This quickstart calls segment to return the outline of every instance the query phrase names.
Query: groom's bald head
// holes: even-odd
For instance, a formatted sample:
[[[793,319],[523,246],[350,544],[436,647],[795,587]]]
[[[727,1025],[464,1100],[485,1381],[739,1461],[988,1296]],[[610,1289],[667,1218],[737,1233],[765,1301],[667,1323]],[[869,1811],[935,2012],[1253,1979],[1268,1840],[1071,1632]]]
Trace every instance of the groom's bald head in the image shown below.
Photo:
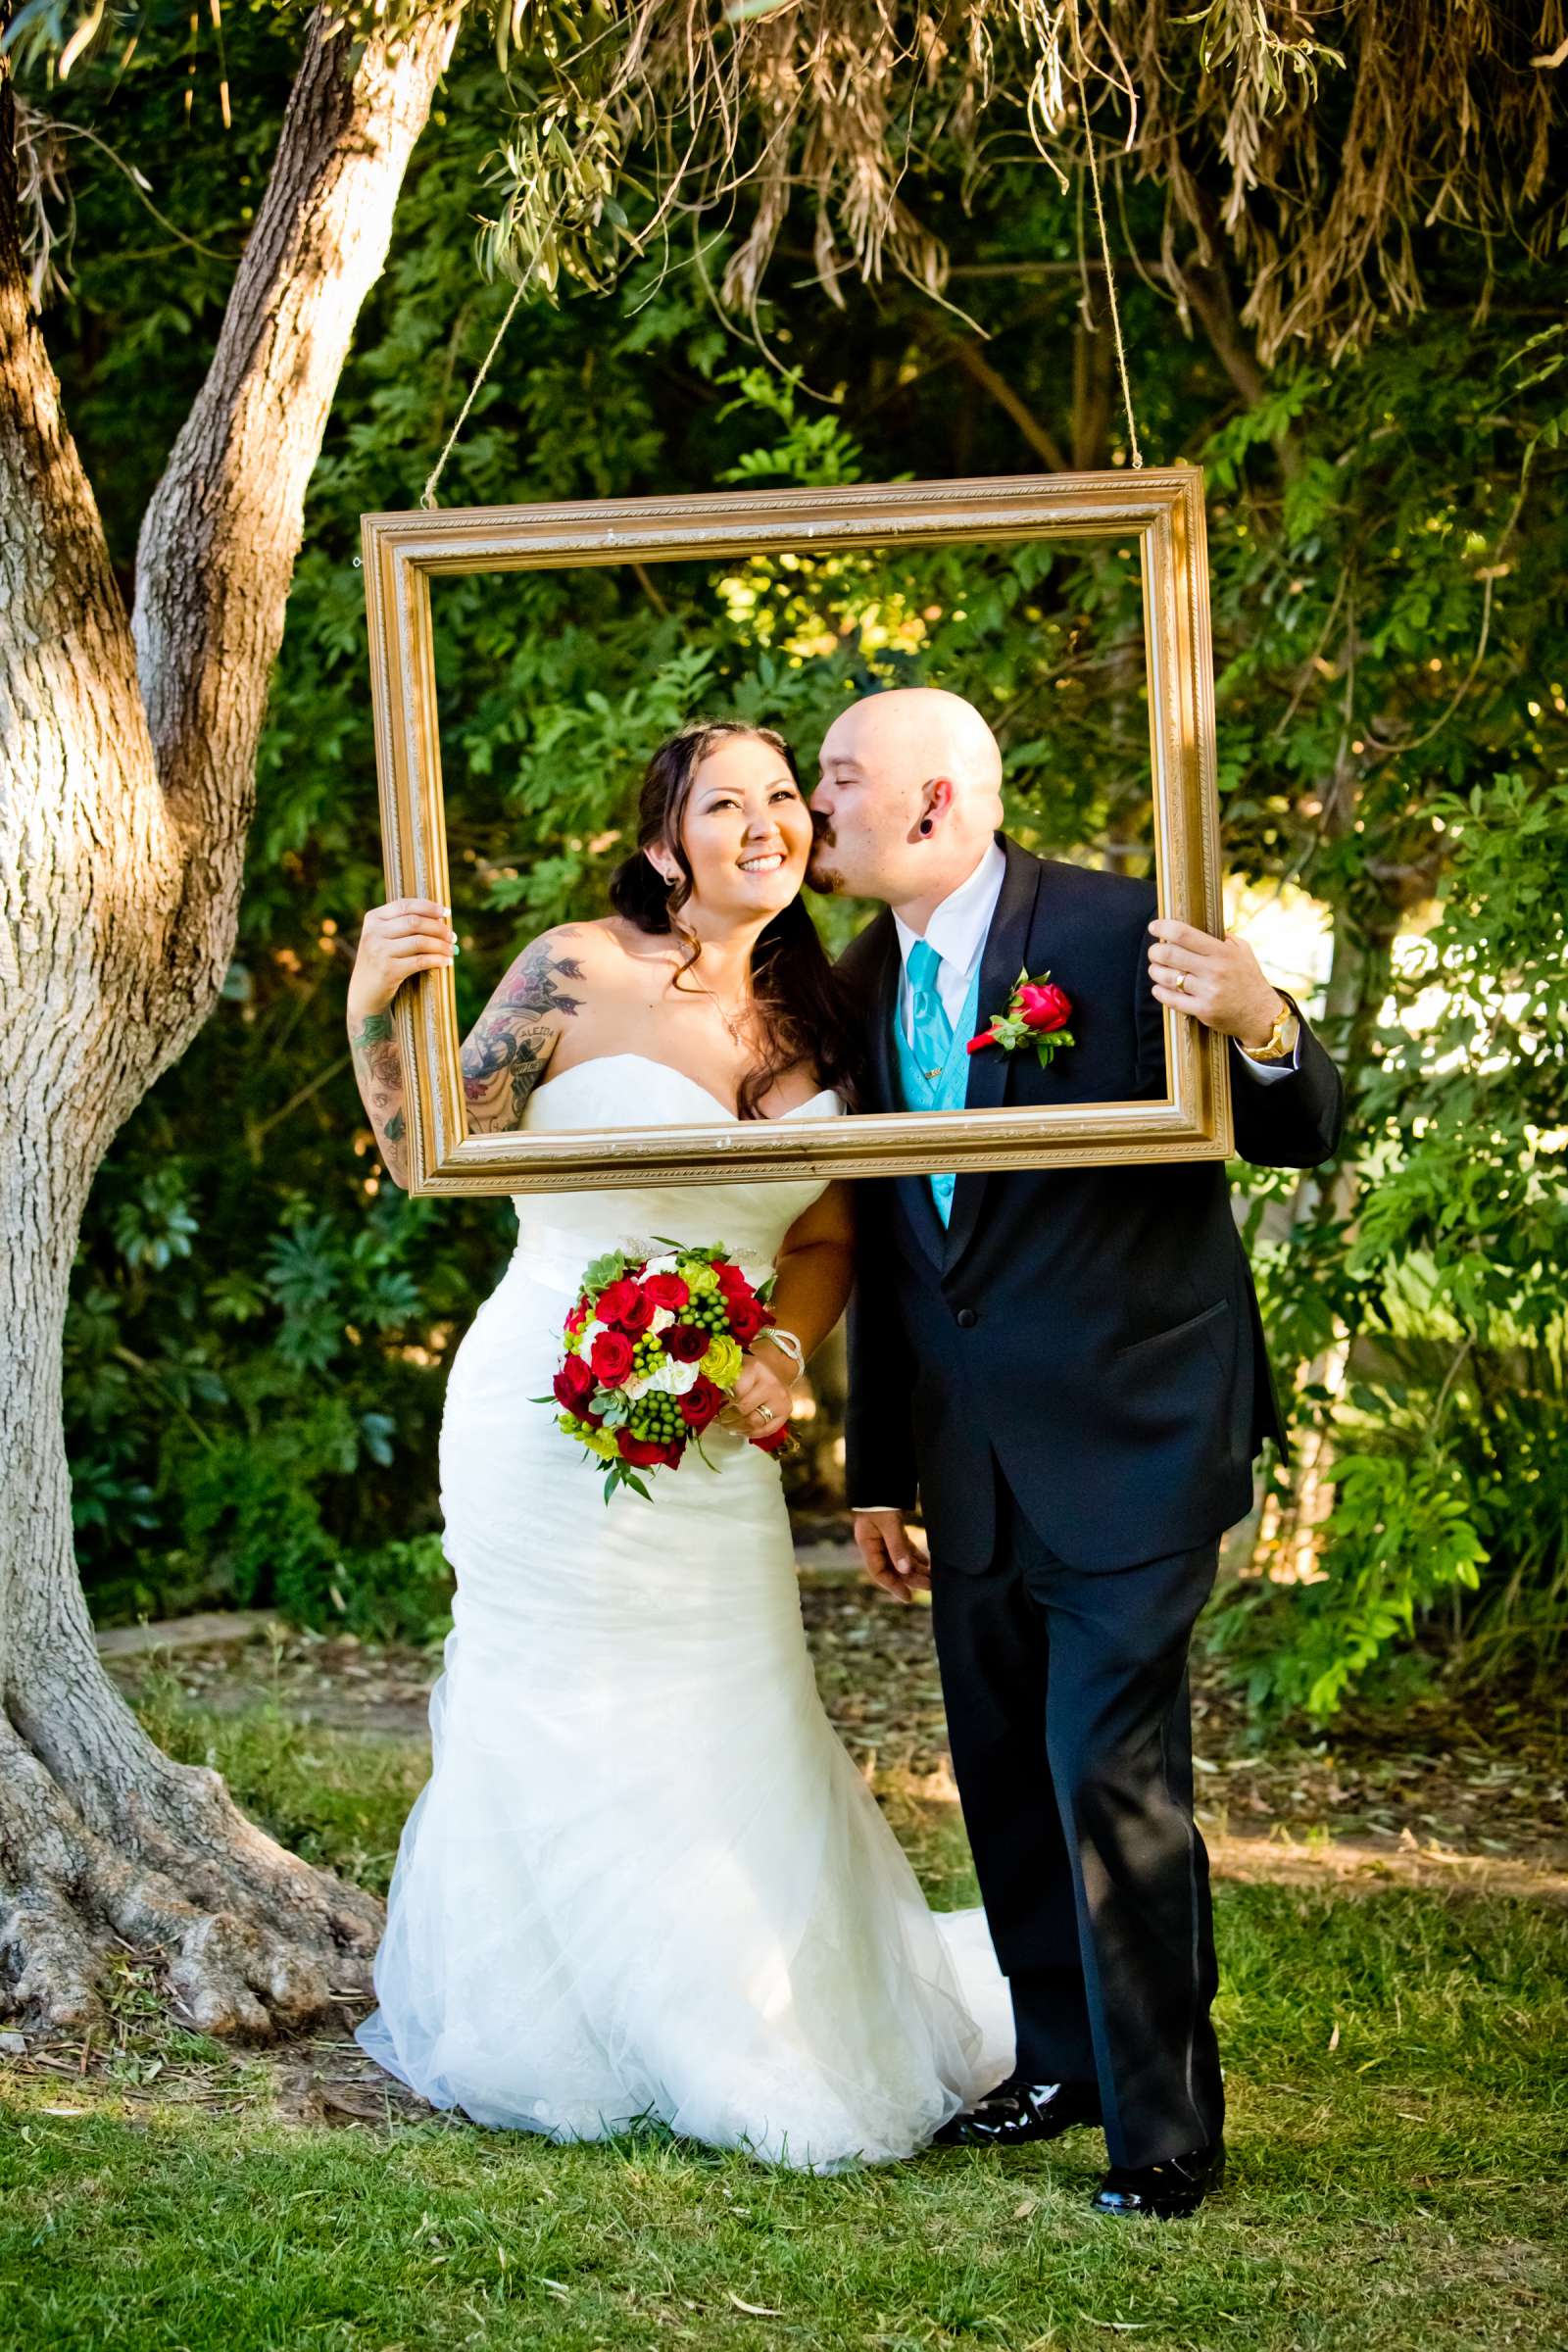
[[[1001,809],[1002,757],[995,737],[977,708],[956,694],[934,688],[889,690],[862,698],[844,710],[829,729],[822,746],[822,763],[845,755],[876,765],[890,781],[936,773],[946,774],[965,798],[986,799],[998,817]]]
[[[810,803],[820,836],[809,876],[818,888],[882,898],[897,906],[938,903],[971,873],[1003,819],[1001,752],[993,732],[975,706],[945,690],[914,687],[870,695],[850,706],[834,720],[820,748],[821,779]]]

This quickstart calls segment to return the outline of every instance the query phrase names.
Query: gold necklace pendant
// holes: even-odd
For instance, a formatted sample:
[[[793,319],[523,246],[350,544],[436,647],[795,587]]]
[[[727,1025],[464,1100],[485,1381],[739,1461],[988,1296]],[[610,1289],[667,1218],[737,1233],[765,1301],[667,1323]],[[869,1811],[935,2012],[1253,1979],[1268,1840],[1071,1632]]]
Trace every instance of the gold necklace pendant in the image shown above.
[[[742,1031],[749,1016],[755,1010],[755,1000],[748,1000],[746,1004],[737,1015],[731,1015],[715,993],[700,980],[698,984],[713,1004],[725,1028],[733,1043],[738,1046],[743,1043]]]
[[[701,977],[693,965],[679,966],[674,975],[674,982],[689,980],[713,1004],[732,1042],[738,1046],[744,1043],[741,1032],[749,1015],[755,1011],[755,998],[748,998],[739,1017],[734,1017],[729,1013],[716,994]]]

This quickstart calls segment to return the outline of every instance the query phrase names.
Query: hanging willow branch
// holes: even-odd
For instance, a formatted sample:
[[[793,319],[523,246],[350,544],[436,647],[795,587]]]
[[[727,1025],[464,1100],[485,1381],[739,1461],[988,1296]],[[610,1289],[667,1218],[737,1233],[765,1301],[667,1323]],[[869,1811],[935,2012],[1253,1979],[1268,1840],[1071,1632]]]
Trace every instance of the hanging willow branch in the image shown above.
[[[924,170],[956,171],[967,185],[1003,160],[1042,159],[1065,184],[1084,169],[1086,118],[1114,172],[1163,187],[1165,279],[1179,294],[1229,261],[1247,297],[1237,316],[1264,367],[1294,341],[1333,358],[1423,305],[1422,232],[1442,223],[1476,235],[1487,280],[1496,247],[1510,243],[1541,259],[1556,249],[1568,216],[1559,118],[1568,60],[1568,0],[1347,0],[1310,7],[1267,0],[490,0],[495,42],[515,109],[491,159],[479,260],[487,271],[553,291],[564,277],[606,286],[633,255],[723,229],[732,239],[720,293],[736,310],[752,310],[787,220],[808,211],[817,278],[835,301],[848,274],[873,282],[893,270],[940,296],[949,267],[943,240],[920,207]],[[19,54],[84,45],[102,0],[23,0],[7,39]],[[383,38],[430,14],[432,0],[340,0],[344,22]]]
[[[809,210],[816,275],[835,300],[848,270],[873,282],[891,270],[940,293],[948,255],[918,203],[921,167],[954,163],[971,178],[1002,157],[1034,153],[1066,179],[1083,166],[1085,116],[1121,171],[1164,186],[1168,278],[1232,258],[1249,292],[1240,318],[1264,365],[1294,340],[1335,356],[1421,305],[1420,231],[1444,222],[1478,234],[1488,271],[1494,241],[1508,237],[1540,257],[1554,248],[1568,210],[1560,151],[1550,138],[1562,91],[1550,58],[1568,28],[1563,0],[1457,5],[1451,0],[1360,0],[1308,12],[1263,0],[966,0],[913,9],[890,0],[735,0],[721,18],[709,0],[613,0],[582,7],[503,0],[497,46],[533,77],[494,174],[503,198],[483,244],[487,267],[553,285],[563,273],[601,283],[628,255],[668,237],[678,216],[737,233],[720,291],[733,307],[751,309],[790,213]]]

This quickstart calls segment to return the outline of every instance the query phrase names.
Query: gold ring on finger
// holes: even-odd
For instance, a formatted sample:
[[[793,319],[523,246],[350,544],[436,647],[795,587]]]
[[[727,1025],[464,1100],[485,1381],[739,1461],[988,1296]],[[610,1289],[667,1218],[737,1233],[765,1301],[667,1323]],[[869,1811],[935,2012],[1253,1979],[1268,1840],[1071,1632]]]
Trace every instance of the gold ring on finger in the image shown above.
[[[1187,974],[1183,971],[1178,971],[1172,984],[1174,989],[1179,993],[1185,993],[1187,986]]]

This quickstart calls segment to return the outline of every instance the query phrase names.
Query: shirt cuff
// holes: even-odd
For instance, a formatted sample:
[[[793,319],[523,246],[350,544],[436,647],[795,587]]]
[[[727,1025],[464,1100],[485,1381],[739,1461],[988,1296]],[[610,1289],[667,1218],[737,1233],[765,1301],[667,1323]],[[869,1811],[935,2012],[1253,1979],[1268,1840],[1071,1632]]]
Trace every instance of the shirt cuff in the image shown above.
[[[1242,1060],[1256,1078],[1266,1083],[1294,1074],[1298,1070],[1299,1039],[1298,1033],[1297,1043],[1289,1059],[1269,1061],[1259,1060],[1238,1046],[1238,1052]]]
[[[1283,1059],[1262,1060],[1250,1054],[1237,1042],[1237,1048],[1240,1057],[1256,1077],[1266,1082],[1295,1074],[1298,1071],[1301,1039],[1304,1023],[1295,999],[1282,990],[1278,992],[1296,1017],[1297,1029],[1290,1055]]]

